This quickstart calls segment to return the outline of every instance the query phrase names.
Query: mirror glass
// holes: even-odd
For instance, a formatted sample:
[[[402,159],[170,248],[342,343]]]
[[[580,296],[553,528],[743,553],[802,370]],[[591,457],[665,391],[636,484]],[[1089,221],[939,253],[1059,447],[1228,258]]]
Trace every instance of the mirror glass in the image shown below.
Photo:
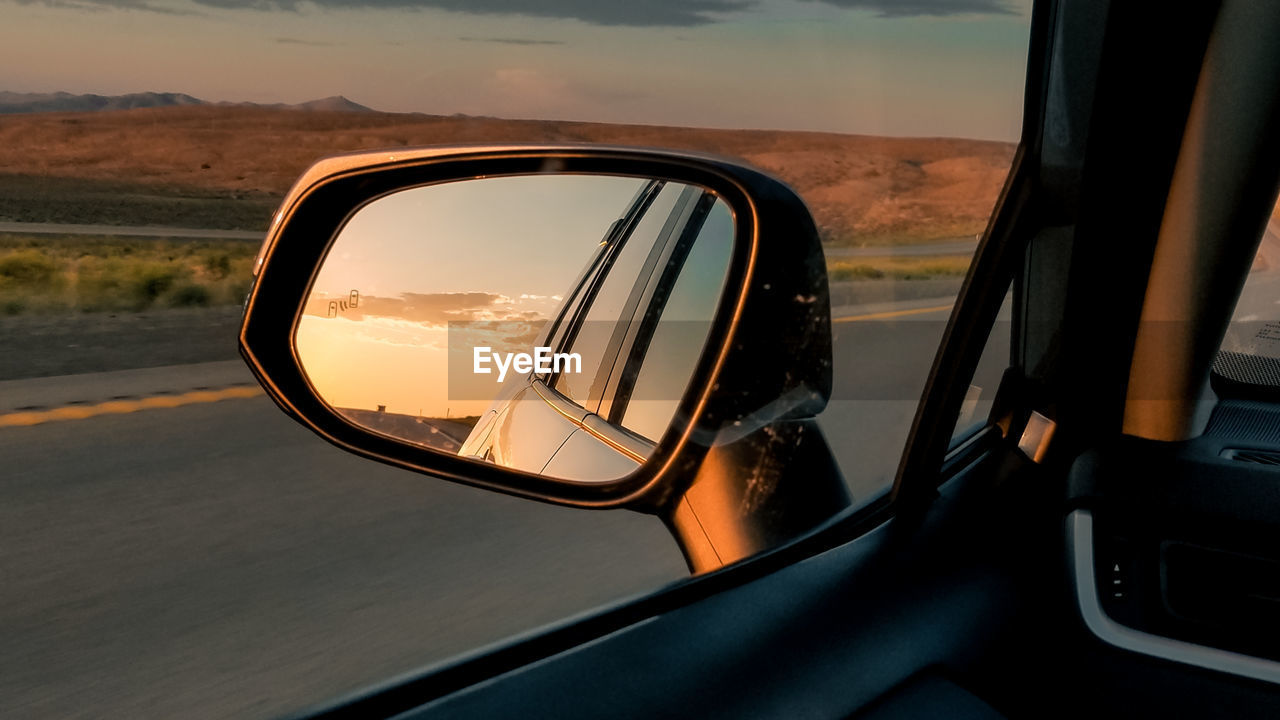
[[[671,423],[701,354],[724,287],[735,236],[732,211],[724,201],[706,188],[658,179],[593,175],[546,174],[473,179],[411,188],[376,199],[355,213],[336,237],[318,273],[296,329],[295,346],[305,372],[320,397],[353,424],[412,444],[561,479],[601,483],[626,477],[644,462]]]

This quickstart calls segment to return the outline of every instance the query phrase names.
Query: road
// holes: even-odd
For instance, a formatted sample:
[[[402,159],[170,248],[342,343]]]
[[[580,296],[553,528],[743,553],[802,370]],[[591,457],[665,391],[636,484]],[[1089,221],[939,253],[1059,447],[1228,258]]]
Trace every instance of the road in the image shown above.
[[[0,454],[4,459],[0,529],[0,717],[270,717],[606,602],[678,579],[685,572],[679,554],[658,522],[629,512],[587,513],[523,502],[364,462],[320,441],[259,397],[0,430]]]
[[[147,226],[116,226],[112,225],[6,222],[0,222],[0,233],[24,234],[104,236],[152,237],[195,239],[217,239],[262,241],[266,233],[259,231],[220,230]]]
[[[268,717],[291,711],[547,623],[682,579],[687,573],[677,548],[656,519],[623,511],[587,513],[517,500],[374,464],[333,448],[281,414],[265,397],[177,403],[193,388],[244,388],[249,375],[234,362],[0,383],[0,417],[45,412],[51,407],[110,408],[112,413],[34,425],[0,426],[0,497],[0,638],[0,717]],[[839,386],[823,426],[863,500],[889,479],[949,303],[935,300],[906,303],[899,321],[836,323],[838,375],[861,381]],[[858,352],[882,342],[893,342],[900,353]],[[139,398],[158,395],[171,405],[148,409]],[[875,376],[903,384],[896,392],[872,382]]]

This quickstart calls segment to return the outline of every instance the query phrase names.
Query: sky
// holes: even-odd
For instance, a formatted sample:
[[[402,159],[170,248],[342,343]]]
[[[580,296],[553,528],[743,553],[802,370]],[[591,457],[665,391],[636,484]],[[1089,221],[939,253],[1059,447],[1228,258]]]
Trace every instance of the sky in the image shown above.
[[[334,407],[367,409],[385,405],[388,412],[432,416],[480,414],[500,389],[497,374],[475,376],[472,348],[479,344],[503,352],[525,352],[596,251],[612,223],[623,215],[644,183],[640,179],[603,176],[547,175],[489,178],[414,188],[380,198],[358,211],[339,233],[318,274],[296,335],[298,357],[319,394]],[[329,312],[331,300],[352,298],[352,290],[359,293],[357,306]]]
[[[1030,17],[1028,0],[497,0],[0,0],[0,91],[73,93],[184,92],[209,101],[300,102],[338,94],[383,111],[735,128],[806,130],[909,136],[943,136],[1014,140],[1018,134]]]
[[[483,346],[502,353],[528,352],[581,273],[598,254],[612,225],[629,210],[646,182],[638,178],[591,175],[538,175],[484,178],[412,188],[380,198],[360,209],[339,232],[317,275],[296,332],[297,357],[320,396],[334,407],[372,410],[382,405],[387,412],[435,417],[481,414],[502,388],[497,373],[476,374],[473,348]],[[689,332],[703,332],[718,302],[734,234],[733,213],[722,200],[701,230],[689,261],[662,317],[671,324],[669,342],[689,341]],[[669,182],[627,244],[643,260],[686,185]],[[691,371],[681,363],[697,355],[674,353],[656,373],[662,379]],[[645,397],[650,413],[671,412],[678,397]],[[594,328],[611,334],[617,316],[593,317]],[[619,298],[624,298],[635,278],[624,277]],[[586,350],[580,371],[594,373]],[[646,395],[643,385],[637,385],[637,397]]]

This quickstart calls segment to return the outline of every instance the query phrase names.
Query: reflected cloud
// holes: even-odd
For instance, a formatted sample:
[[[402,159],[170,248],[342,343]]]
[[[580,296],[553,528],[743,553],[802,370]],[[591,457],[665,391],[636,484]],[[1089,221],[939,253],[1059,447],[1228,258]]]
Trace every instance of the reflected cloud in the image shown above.
[[[502,294],[476,291],[447,293],[402,293],[397,297],[366,296],[355,293],[340,295],[313,293],[307,303],[303,314],[324,318],[338,318],[358,322],[367,318],[394,319],[424,327],[441,327],[462,323],[503,322],[544,322],[557,301],[553,296],[529,295],[513,298]]]
[[[405,348],[447,350],[447,335],[438,328],[428,328],[416,323],[388,318],[368,318],[362,321],[339,320],[354,325],[351,335],[352,340],[394,347]]]
[[[523,351],[533,346],[547,321],[543,319],[532,319],[525,321],[501,321],[450,323],[449,328],[449,347],[452,352],[461,352],[469,358],[473,348],[482,346],[494,348],[508,352]]]

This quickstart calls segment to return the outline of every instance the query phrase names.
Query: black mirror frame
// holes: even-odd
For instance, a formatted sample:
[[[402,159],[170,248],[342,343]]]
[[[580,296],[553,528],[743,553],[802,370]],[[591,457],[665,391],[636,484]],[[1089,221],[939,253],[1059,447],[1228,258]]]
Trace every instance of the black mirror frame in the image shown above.
[[[267,392],[284,411],[334,445],[367,458],[470,485],[562,505],[599,508],[624,507],[655,513],[677,498],[693,478],[708,447],[724,428],[814,415],[825,406],[831,390],[830,306],[824,258],[816,229],[807,208],[792,189],[762,173],[713,156],[644,149],[569,145],[447,147],[350,154],[319,161],[303,175],[283,201],[255,265],[256,280],[247,298],[240,336],[240,353]],[[296,355],[294,332],[313,280],[339,231],[357,210],[377,198],[408,188],[474,178],[547,173],[622,175],[658,178],[706,187],[719,195],[734,210],[736,239],[724,290],[704,349],[674,419],[654,453],[637,471],[617,481],[594,483],[556,480],[419,447],[353,425],[318,398]]]

